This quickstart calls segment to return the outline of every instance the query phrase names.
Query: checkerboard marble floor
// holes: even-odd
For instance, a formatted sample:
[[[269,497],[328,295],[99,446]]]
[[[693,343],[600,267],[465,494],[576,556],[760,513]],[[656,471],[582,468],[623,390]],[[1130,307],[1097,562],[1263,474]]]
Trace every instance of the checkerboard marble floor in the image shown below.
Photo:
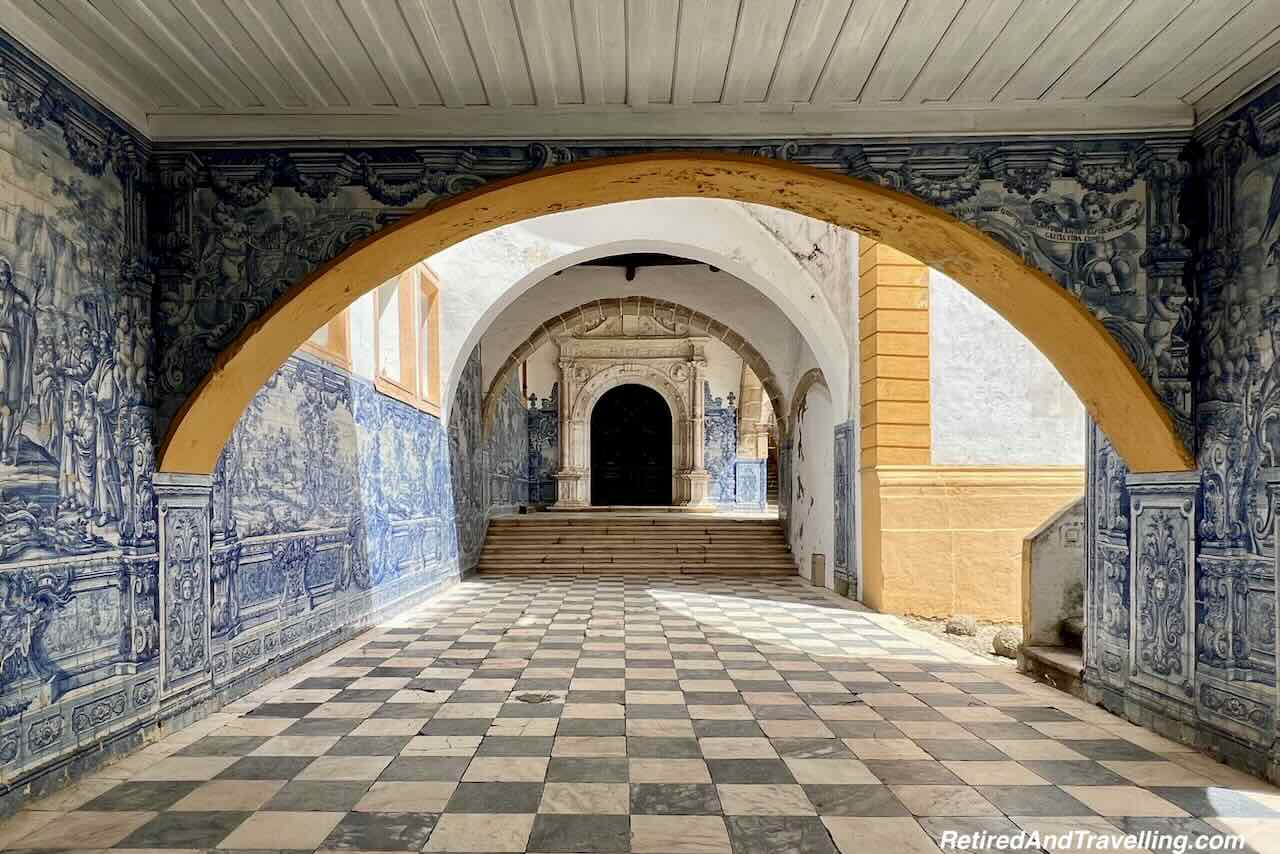
[[[945,830],[1084,829],[1244,834],[1258,852],[1280,848],[1280,792],[1102,711],[878,615],[852,607],[794,579],[591,577],[497,577],[463,582],[430,602],[281,677],[219,712],[30,807],[0,826],[0,846],[11,850],[569,852],[648,852],[652,854],[934,852]]]

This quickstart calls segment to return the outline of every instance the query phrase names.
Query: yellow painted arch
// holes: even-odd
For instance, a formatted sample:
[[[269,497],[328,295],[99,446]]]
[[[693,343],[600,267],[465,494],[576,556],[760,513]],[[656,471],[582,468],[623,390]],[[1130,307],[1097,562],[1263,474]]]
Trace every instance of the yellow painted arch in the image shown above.
[[[160,452],[159,470],[174,473],[211,473],[221,450],[246,406],[269,377],[311,334],[362,295],[422,259],[476,234],[540,215],[631,200],[677,197],[711,197],[773,206],[832,223],[886,243],[959,281],[1020,331],[1054,364],[1134,472],[1181,471],[1195,466],[1163,405],[1120,347],[1088,309],[1046,274],[1029,267],[1006,247],[934,206],[884,187],[831,172],[770,159],[723,154],[671,152],[597,159],[523,174],[438,203],[358,243],[289,289],[224,351],[172,421]]]

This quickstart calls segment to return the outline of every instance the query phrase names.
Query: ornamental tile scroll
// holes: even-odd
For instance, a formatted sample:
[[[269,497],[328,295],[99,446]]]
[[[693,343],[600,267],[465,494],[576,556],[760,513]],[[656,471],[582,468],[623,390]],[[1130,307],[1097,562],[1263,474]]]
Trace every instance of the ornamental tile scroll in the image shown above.
[[[211,581],[209,571],[211,477],[191,475],[157,475],[156,484],[160,524],[160,610],[161,614],[160,659],[162,696],[169,696],[207,683],[211,675]]]
[[[1194,703],[1196,606],[1195,599],[1195,513],[1198,476],[1195,472],[1128,476],[1132,525],[1129,659],[1131,682],[1183,703]]]

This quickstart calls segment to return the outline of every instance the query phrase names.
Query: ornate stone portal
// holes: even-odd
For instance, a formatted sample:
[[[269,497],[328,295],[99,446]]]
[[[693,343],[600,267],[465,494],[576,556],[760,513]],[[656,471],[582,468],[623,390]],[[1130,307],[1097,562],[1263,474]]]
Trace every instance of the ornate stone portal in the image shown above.
[[[657,317],[656,313],[608,312],[601,307],[598,314],[576,327],[573,334],[552,337],[559,354],[559,434],[561,438],[560,468],[555,476],[558,485],[556,509],[582,509],[590,506],[591,482],[591,415],[597,401],[609,390],[625,384],[640,384],[655,390],[665,399],[672,415],[672,504],[695,510],[715,510],[709,496],[710,477],[704,465],[704,414],[703,389],[708,338],[690,334],[689,326],[676,317]]]

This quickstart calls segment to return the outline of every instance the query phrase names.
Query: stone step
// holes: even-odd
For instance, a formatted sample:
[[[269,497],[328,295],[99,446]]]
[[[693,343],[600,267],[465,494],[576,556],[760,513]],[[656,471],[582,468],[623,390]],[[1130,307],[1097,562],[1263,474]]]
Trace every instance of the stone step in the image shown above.
[[[513,547],[546,547],[562,544],[586,546],[616,544],[631,546],[645,546],[663,544],[686,546],[715,546],[753,548],[773,545],[786,546],[782,537],[754,538],[704,537],[680,537],[592,536],[565,534],[542,537],[509,534],[505,535],[496,534],[486,539],[496,544]]]
[[[711,519],[690,515],[655,515],[651,517],[606,514],[587,516],[551,513],[508,517],[492,520],[481,552],[478,571],[493,574],[716,574],[750,576],[783,576],[796,574],[795,562],[777,519]]]
[[[483,550],[488,553],[502,553],[515,555],[546,554],[634,554],[695,555],[720,554],[748,559],[759,556],[790,556],[790,550],[782,543],[764,545],[751,548],[733,548],[723,545],[652,543],[637,549],[634,545],[614,543],[594,544],[560,543],[556,544],[529,544],[513,545],[487,542]]]
[[[491,522],[489,527],[496,531],[542,533],[603,531],[614,532],[632,532],[642,534],[712,533],[728,535],[771,535],[779,532],[778,526],[735,526],[727,527],[699,525],[658,526],[636,525],[563,525],[535,524],[520,526],[495,524]]]
[[[747,542],[684,541],[678,542],[669,541],[603,540],[601,541],[565,539],[554,541],[526,541],[510,542],[498,540],[487,541],[488,544],[496,547],[518,549],[523,551],[550,550],[561,548],[606,549],[626,549],[635,551],[654,550],[673,550],[702,551],[720,549],[726,549],[738,552],[749,552],[775,550],[788,550],[785,543],[773,541],[755,543]]]
[[[492,566],[519,566],[532,565],[543,566],[588,564],[604,566],[642,566],[691,565],[718,568],[728,571],[736,570],[740,568],[758,568],[789,569],[794,567],[794,562],[788,559],[782,560],[722,560],[718,559],[698,560],[665,560],[639,556],[632,558],[615,558],[587,555],[573,557],[567,556],[550,556],[542,559],[532,558],[516,558],[500,555],[482,555],[480,564]]]
[[[483,561],[478,566],[478,572],[485,574],[598,574],[606,575],[621,574],[653,575],[658,574],[705,574],[747,576],[787,576],[795,574],[794,566],[786,567],[756,566],[745,567],[739,566],[731,568],[705,564],[607,564],[591,563],[569,564],[527,564],[519,565],[493,564]]]

